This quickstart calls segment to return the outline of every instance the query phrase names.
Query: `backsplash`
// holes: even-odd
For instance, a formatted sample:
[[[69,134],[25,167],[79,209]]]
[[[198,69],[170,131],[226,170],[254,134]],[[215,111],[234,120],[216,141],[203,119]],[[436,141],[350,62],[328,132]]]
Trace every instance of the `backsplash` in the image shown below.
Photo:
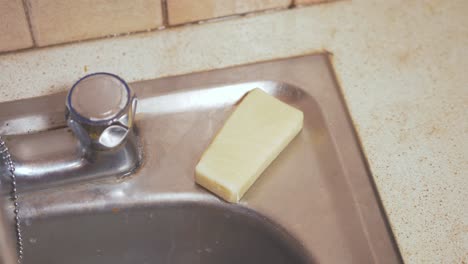
[[[234,15],[238,15],[269,10],[279,10],[291,8],[302,5],[314,4],[334,1],[332,0],[196,0],[136,0],[132,1],[122,0],[0,0],[0,53],[72,42],[160,29],[196,22],[222,18],[230,18]]]

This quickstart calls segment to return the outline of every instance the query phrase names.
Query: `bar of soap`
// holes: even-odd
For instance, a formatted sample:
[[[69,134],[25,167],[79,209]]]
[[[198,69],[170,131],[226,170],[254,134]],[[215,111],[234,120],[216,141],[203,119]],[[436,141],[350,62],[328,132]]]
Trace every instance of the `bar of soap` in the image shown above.
[[[205,151],[196,167],[195,178],[197,183],[225,200],[232,203],[238,202],[245,193],[261,174],[299,132],[303,125],[303,112],[271,96],[259,89],[254,89],[248,93],[233,112]]]

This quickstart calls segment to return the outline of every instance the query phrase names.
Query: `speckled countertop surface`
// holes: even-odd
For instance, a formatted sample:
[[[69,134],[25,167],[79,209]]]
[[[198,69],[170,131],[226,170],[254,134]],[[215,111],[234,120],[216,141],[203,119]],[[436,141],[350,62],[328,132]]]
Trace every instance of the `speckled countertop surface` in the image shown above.
[[[60,46],[38,50],[0,55],[0,101],[36,96],[67,89],[84,72],[107,71],[118,74],[130,81],[180,74],[326,50],[332,52],[334,65],[378,187],[403,256],[407,263],[468,263],[468,0],[439,1],[397,0],[353,0],[246,17],[237,19],[116,38]]]

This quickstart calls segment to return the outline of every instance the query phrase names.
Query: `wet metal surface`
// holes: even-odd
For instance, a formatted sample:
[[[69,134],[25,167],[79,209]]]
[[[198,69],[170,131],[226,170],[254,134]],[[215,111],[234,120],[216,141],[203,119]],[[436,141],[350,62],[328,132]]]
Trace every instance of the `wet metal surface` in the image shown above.
[[[400,263],[401,259],[386,220],[341,97],[327,55],[313,55],[261,63],[213,71],[140,82],[131,84],[140,101],[136,124],[142,141],[144,156],[143,164],[135,174],[126,178],[111,178],[31,192],[22,194],[20,202],[26,243],[24,263],[298,263]],[[304,127],[301,132],[253,185],[238,205],[227,204],[194,183],[194,169],[199,158],[236,103],[245,93],[255,86],[304,111]],[[0,104],[0,133],[12,134],[26,131],[20,123],[30,118],[36,129],[47,129],[63,126],[59,118],[64,95],[52,96]]]

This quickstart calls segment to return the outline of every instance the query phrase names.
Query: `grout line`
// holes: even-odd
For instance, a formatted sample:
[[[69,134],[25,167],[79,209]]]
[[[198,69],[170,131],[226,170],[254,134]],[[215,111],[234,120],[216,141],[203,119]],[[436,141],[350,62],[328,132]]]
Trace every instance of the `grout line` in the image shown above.
[[[251,16],[258,15],[268,14],[286,10],[293,9],[294,7],[290,5],[282,7],[274,7],[265,9],[250,11],[243,13],[238,13],[230,14],[222,16],[209,18],[205,19],[201,19],[196,21],[191,21],[178,24],[169,25],[168,23],[167,27],[168,29],[180,27],[193,25],[197,25],[209,23],[214,23],[222,21]],[[167,0],[163,0],[161,1],[167,2]]]
[[[35,37],[34,37],[32,24],[30,16],[30,11],[28,3],[28,0],[22,0],[23,7],[25,14],[29,29],[33,45],[31,48],[37,47],[37,45]]]
[[[167,0],[161,0],[162,14],[163,22],[163,26],[168,27],[169,27],[169,16],[168,9]]]
[[[251,15],[259,15],[273,13],[279,11],[289,10],[291,7],[287,7],[283,8],[275,8],[244,13],[236,14],[229,15],[201,20],[179,24],[171,25],[164,23],[165,18],[163,12],[163,26],[157,28],[146,30],[142,30],[122,33],[112,34],[85,39],[46,45],[47,46],[37,46],[33,38],[34,46],[29,48],[20,49],[2,52],[0,52],[0,56],[13,53],[25,52],[33,50],[38,50],[74,44],[86,42],[96,41],[104,39],[135,35],[136,34],[154,32],[173,29],[177,28],[203,24],[208,23],[214,23],[222,21],[245,17]],[[166,0],[161,0],[163,3],[168,1]],[[30,29],[31,33],[32,35],[32,29]]]
[[[169,17],[167,7],[167,0],[160,0],[161,2],[163,19],[163,26],[153,29],[113,34],[86,39],[47,45],[45,46],[37,46],[32,29],[32,24],[30,20],[28,4],[27,5],[28,0],[22,0],[26,15],[33,44],[33,47],[8,51],[0,52],[0,56],[15,53],[19,53],[34,50],[38,50],[62,46],[79,43],[95,41],[110,38],[135,35],[136,34],[154,32],[173,29],[177,28],[208,23],[214,23],[226,20],[256,15],[260,15],[300,8],[307,6],[312,6],[344,1],[352,1],[350,0],[337,0],[325,1],[320,3],[305,5],[296,5],[294,0],[292,0],[291,4],[285,7],[280,7],[253,11],[245,13],[234,14],[202,20],[172,25],[169,24]]]
[[[336,2],[349,1],[351,2],[353,0],[322,0],[322,1],[310,4],[307,4],[295,3],[295,0],[294,0],[292,8],[302,8],[312,6],[326,5],[331,4]]]
[[[82,43],[97,41],[121,37],[130,36],[134,35],[139,34],[154,32],[166,30],[168,28],[162,27],[157,27],[159,28],[150,29],[146,29],[130,32],[111,34],[85,39],[59,43],[51,44],[44,46],[37,46],[33,47],[14,50],[2,52],[0,52],[0,56],[9,54],[14,53],[19,53],[31,51],[35,50],[39,50],[58,47],[65,46]]]

